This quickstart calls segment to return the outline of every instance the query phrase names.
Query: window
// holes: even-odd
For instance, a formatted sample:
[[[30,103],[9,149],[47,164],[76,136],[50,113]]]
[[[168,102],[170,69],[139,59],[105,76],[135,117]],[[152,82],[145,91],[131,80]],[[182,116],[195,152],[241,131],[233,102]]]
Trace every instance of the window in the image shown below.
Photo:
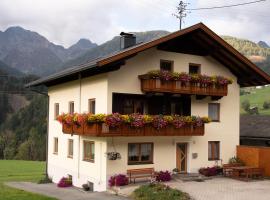
[[[58,139],[56,136],[54,139],[54,147],[53,152],[54,154],[58,154]]]
[[[68,139],[68,156],[69,158],[73,158],[73,139]]]
[[[200,74],[200,70],[201,66],[200,64],[196,64],[190,63],[189,66],[189,74]]]
[[[89,99],[88,102],[88,109],[89,113],[94,114],[95,114],[95,105],[96,107],[95,99]]]
[[[59,115],[59,103],[55,103],[54,106],[54,119],[58,119],[57,118]]]
[[[218,141],[209,141],[208,144],[208,160],[220,160],[220,142]]]
[[[84,141],[83,150],[83,160],[86,161],[94,162],[95,153],[95,149],[94,142],[90,141]]]
[[[74,102],[72,101],[70,102],[69,103],[69,114],[74,114]]]
[[[153,143],[132,143],[128,144],[128,163],[129,165],[136,164],[152,164],[153,162]]]
[[[160,60],[160,70],[169,71],[173,71],[173,61],[165,60]]]
[[[217,122],[221,121],[220,120],[220,104],[218,103],[209,103],[208,108],[208,115],[212,121]]]

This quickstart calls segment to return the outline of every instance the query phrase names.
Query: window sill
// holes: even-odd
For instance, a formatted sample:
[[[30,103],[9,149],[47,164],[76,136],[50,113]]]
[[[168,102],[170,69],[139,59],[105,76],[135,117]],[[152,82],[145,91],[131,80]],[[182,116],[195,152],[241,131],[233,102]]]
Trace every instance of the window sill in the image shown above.
[[[58,152],[53,152],[54,155],[58,155]]]
[[[129,161],[128,165],[141,165],[154,164],[153,162],[134,162],[130,163]]]
[[[213,120],[210,122],[220,122],[220,120]]]
[[[208,161],[220,161],[222,159],[219,158],[217,159],[208,159]]]
[[[83,160],[83,161],[88,162],[94,163],[94,160],[84,159]]]
[[[67,158],[73,159],[73,156],[67,156]]]

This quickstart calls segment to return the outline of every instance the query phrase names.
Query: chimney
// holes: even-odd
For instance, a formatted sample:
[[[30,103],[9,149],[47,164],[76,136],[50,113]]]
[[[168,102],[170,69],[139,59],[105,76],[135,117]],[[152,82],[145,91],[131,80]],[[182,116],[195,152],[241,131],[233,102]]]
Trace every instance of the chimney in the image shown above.
[[[121,38],[120,36],[120,46],[121,50],[136,45],[136,36],[134,34],[122,32],[120,34]]]

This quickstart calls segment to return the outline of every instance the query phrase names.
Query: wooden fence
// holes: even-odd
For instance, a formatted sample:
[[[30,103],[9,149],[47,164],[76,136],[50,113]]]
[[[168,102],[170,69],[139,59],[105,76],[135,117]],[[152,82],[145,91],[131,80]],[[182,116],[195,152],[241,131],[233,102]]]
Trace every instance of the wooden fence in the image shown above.
[[[239,157],[247,166],[251,166],[263,168],[264,170],[264,175],[266,176],[270,176],[270,147],[264,147],[246,146],[237,146],[237,157]]]

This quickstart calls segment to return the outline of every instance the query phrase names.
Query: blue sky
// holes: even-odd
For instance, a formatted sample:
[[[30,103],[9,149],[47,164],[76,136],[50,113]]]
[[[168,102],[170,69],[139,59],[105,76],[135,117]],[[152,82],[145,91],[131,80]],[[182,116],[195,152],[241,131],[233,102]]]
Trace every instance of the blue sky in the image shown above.
[[[4,30],[11,26],[19,26],[40,33],[54,43],[63,45],[67,47],[75,43],[81,38],[87,38],[94,42],[100,44],[110,39],[122,31],[132,32],[154,30],[163,30],[174,31],[178,30],[179,24],[178,20],[171,14],[176,11],[176,7],[180,1],[176,0],[78,0],[0,0],[0,30]],[[257,42],[262,39],[270,44],[270,22],[269,20],[270,0],[265,2],[239,7],[195,12],[189,13],[185,21],[184,28],[199,22],[204,23],[217,33],[223,35],[229,35],[249,39]],[[248,0],[188,0],[189,8],[216,6],[247,2]]]

